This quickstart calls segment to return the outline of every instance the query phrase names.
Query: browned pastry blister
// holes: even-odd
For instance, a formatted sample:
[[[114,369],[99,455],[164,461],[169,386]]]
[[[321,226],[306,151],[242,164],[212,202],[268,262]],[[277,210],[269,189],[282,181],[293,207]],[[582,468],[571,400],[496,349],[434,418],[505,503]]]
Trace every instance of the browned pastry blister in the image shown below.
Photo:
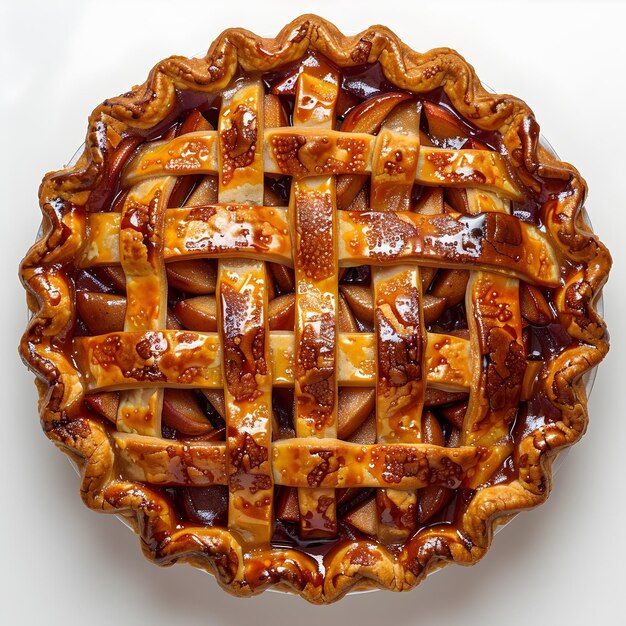
[[[144,84],[97,107],[90,117],[86,145],[76,165],[45,176],[39,195],[46,228],[20,266],[32,317],[19,350],[36,375],[45,434],[80,465],[82,499],[94,510],[125,514],[139,534],[145,555],[162,566],[181,560],[212,572],[227,591],[244,597],[276,585],[315,603],[333,602],[354,588],[410,589],[444,563],[475,564],[488,550],[495,526],[545,500],[551,489],[551,464],[560,450],[578,440],[588,424],[583,376],[608,352],[608,334],[595,306],[612,260],[583,219],[586,185],[577,170],[548,153],[539,142],[539,127],[527,105],[514,97],[487,93],[466,60],[447,47],[418,54],[380,25],[348,38],[320,17],[304,15],[285,27],[273,40],[239,29],[224,31],[202,59],[172,57],[157,64]]]

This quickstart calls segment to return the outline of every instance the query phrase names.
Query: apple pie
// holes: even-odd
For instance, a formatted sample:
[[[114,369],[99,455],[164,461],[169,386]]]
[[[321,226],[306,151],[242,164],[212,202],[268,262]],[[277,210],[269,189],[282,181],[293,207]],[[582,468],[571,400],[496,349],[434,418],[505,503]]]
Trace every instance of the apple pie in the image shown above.
[[[91,113],[84,150],[74,165],[46,175],[39,193],[44,229],[20,267],[32,316],[19,349],[35,375],[43,430],[80,467],[82,498],[91,509],[122,515],[137,530],[145,555],[162,566],[181,560],[211,572],[230,593],[246,596],[272,587],[296,593],[315,604],[333,602],[352,589],[408,590],[446,563],[474,564],[488,551],[495,526],[548,498],[553,458],[583,435],[588,419],[584,377],[608,352],[607,330],[595,307],[612,261],[584,219],[585,183],[575,168],[558,160],[542,143],[533,113],[521,99],[486,92],[470,64],[446,47],[418,54],[380,25],[348,38],[321,17],[305,15],[285,27],[273,40],[236,28],[222,33],[203,58],[171,57],[155,65],[145,83],[102,103]]]

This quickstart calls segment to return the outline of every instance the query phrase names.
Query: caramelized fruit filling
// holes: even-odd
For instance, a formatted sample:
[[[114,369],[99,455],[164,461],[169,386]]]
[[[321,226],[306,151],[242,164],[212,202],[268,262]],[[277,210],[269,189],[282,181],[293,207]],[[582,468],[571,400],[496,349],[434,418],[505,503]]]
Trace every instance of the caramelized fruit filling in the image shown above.
[[[437,385],[437,368],[446,361],[437,341],[418,336],[405,336],[388,319],[423,317],[406,323],[445,343],[469,344],[468,310],[472,271],[448,264],[448,252],[438,252],[444,267],[426,264],[407,270],[414,296],[403,301],[407,310],[401,311],[384,294],[405,287],[392,284],[366,263],[343,264],[325,246],[331,230],[341,227],[324,200],[335,193],[338,211],[357,224],[374,210],[403,211],[417,215],[426,228],[438,214],[457,221],[491,217],[505,256],[521,235],[510,231],[507,212],[543,232],[542,209],[563,187],[555,183],[506,202],[489,192],[434,184],[446,175],[449,152],[435,152],[420,181],[417,146],[442,150],[484,151],[502,153],[500,135],[475,128],[456,113],[441,88],[419,97],[388,85],[377,63],[340,70],[318,54],[312,54],[280,71],[253,77],[262,84],[265,128],[303,127],[296,140],[311,142],[311,154],[327,149],[304,131],[314,115],[317,123],[339,131],[395,137],[394,147],[402,137],[402,152],[384,153],[380,164],[381,182],[376,183],[352,161],[320,173],[314,190],[281,171],[266,173],[260,184],[258,204],[280,210],[301,193],[311,213],[299,212],[299,219],[317,222],[316,237],[302,241],[301,252],[311,265],[302,264],[306,277],[331,294],[325,279],[335,279],[334,305],[319,319],[338,320],[328,345],[323,331],[310,342],[315,345],[315,375],[306,390],[317,403],[336,413],[336,434],[325,434],[365,446],[380,441],[418,442],[457,449],[480,435],[480,424],[468,432],[469,395],[462,385]],[[285,485],[274,485],[274,546],[295,546],[312,554],[323,553],[326,540],[382,537],[393,543],[435,525],[456,525],[477,485],[507,483],[517,477],[516,459],[510,454],[514,443],[539,424],[558,420],[559,414],[536,390],[543,360],[570,345],[573,340],[555,320],[551,288],[507,278],[506,286],[519,291],[519,312],[512,312],[496,299],[506,282],[493,284],[491,301],[476,292],[483,306],[498,308],[492,328],[495,378],[514,353],[522,373],[509,387],[521,399],[520,410],[505,417],[499,452],[484,479],[475,484],[433,485],[410,491],[347,487],[317,489],[317,510],[303,508],[302,494],[314,490]],[[171,140],[194,133],[176,158],[206,159],[212,149],[203,131],[223,131],[232,164],[229,176],[253,163],[259,129],[247,104],[237,104],[229,128],[220,127],[221,96],[180,95],[174,116],[147,137],[126,137],[113,154],[107,154],[105,181],[90,201],[92,209],[119,213],[128,203],[123,181],[140,149],[155,145],[155,154],[141,164],[148,176],[152,164],[167,156],[158,146],[174,150]],[[165,265],[167,330],[218,333],[219,305],[216,296],[219,273],[217,259],[172,257]],[[135,305],[118,262],[73,270],[77,301],[76,337],[87,337],[125,330],[128,306]],[[230,437],[222,388],[181,389],[163,389],[161,437],[189,444],[203,441],[224,442]],[[343,340],[359,333],[371,355],[405,346],[408,355],[390,351],[385,378],[409,405],[401,415],[377,401],[372,373],[365,386],[344,385],[339,371],[322,372],[325,349],[336,349],[341,360]],[[272,252],[266,264],[265,287],[270,348],[279,350],[281,333],[308,334],[311,327],[297,328],[298,310],[308,302],[298,288],[303,278]],[[176,507],[182,524],[226,525],[228,518],[228,486],[161,486]],[[279,382],[274,371],[271,411],[273,441],[290,441],[307,420],[327,420],[294,397],[293,371],[290,385]],[[177,177],[168,200],[168,209],[203,207],[205,221],[212,219],[207,208],[228,196],[213,173]],[[89,411],[116,425],[125,391],[103,389],[85,396]],[[380,414],[387,411],[392,420],[412,419],[411,438],[381,437]],[[146,238],[151,227],[148,217],[128,213],[124,217]],[[503,325],[519,327],[519,337],[496,339]],[[319,76],[334,75],[334,90],[321,92]],[[390,343],[373,345],[374,329],[390,338]],[[409,224],[405,219],[390,236],[401,239]],[[310,93],[304,93],[302,70],[309,67]],[[504,169],[498,175],[516,182],[503,159]],[[261,245],[268,234],[259,233],[254,245]],[[283,132],[281,147],[294,139]],[[413,373],[430,367],[427,378]],[[284,160],[283,171],[296,166]],[[502,341],[505,355],[498,366]],[[250,76],[237,81],[241,89]],[[458,167],[470,169],[471,159]],[[308,527],[300,517],[310,515]]]

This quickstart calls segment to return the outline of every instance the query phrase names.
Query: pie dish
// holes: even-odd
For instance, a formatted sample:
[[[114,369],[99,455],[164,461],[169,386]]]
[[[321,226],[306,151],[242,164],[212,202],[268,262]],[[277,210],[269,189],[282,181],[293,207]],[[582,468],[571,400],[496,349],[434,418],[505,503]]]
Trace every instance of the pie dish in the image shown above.
[[[143,553],[161,566],[183,561],[211,572],[230,593],[245,596],[273,587],[297,593],[315,604],[333,602],[352,589],[408,590],[445,563],[474,564],[488,551],[495,526],[549,497],[553,458],[583,435],[588,420],[583,377],[608,351],[608,334],[595,306],[611,265],[610,255],[583,220],[586,184],[575,168],[554,158],[539,142],[539,127],[529,107],[516,97],[488,94],[463,57],[446,48],[418,54],[381,25],[349,38],[320,17],[305,15],[285,27],[274,40],[238,28],[223,32],[203,58],[172,57],[157,64],[144,84],[97,107],[90,117],[85,149],[74,165],[45,176],[39,193],[45,228],[20,268],[32,316],[19,350],[36,376],[43,431],[81,468],[81,497],[91,509],[123,515],[140,536]]]

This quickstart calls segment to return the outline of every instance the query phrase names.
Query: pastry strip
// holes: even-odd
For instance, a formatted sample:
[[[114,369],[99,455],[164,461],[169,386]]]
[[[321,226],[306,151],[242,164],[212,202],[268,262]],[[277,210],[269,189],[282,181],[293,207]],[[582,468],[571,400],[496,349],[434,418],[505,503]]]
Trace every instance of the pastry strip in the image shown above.
[[[120,215],[119,246],[120,262],[125,275],[127,300],[124,329],[128,332],[155,331],[165,327],[167,307],[167,281],[162,252],[165,209],[175,182],[174,177],[160,177],[140,183],[129,191]],[[161,389],[141,387],[124,391],[120,394],[117,418],[117,431],[138,433],[144,435],[161,436],[161,416],[163,393]],[[146,356],[152,349],[152,345],[146,344],[141,346]]]
[[[314,176],[303,180],[293,180],[289,210],[293,227],[293,258],[295,282],[295,348],[294,369],[295,391],[295,413],[294,418],[297,437],[337,437],[337,332],[338,274],[336,201],[335,181],[333,176]],[[311,64],[303,65],[297,80],[293,119],[293,127],[333,128],[335,120],[335,107],[339,91],[339,73],[324,62],[313,56]],[[298,489],[298,503],[300,514],[300,535],[305,538],[330,537],[337,533],[336,503],[334,490],[314,488]]]
[[[227,436],[227,465],[229,490],[229,526],[237,529],[247,543],[255,544],[269,543],[273,532],[273,486],[269,458],[269,448],[271,439],[272,395],[271,365],[267,319],[267,279],[265,263],[256,261],[229,260],[218,263],[219,320],[220,336],[223,353],[222,365]]]
[[[216,389],[223,388],[222,361],[222,349],[218,333],[170,330],[131,333],[115,332],[102,335],[76,338],[73,343],[73,357],[83,370],[83,384],[87,392],[129,388],[140,383],[148,387],[190,387]],[[455,336],[429,333],[425,356],[428,384],[446,391],[466,391],[472,378],[469,366],[469,341]],[[371,333],[339,333],[337,343],[337,373],[339,385],[369,387],[375,386],[375,335]],[[270,331],[269,346],[271,353],[273,385],[280,387],[294,386],[294,333],[287,331]]]
[[[228,525],[239,532],[244,542],[251,545],[268,544],[273,532],[273,485],[269,461],[269,448],[271,440],[272,382],[267,314],[268,300],[268,279],[265,263],[259,260],[226,259],[219,262],[217,276],[218,326],[222,351],[222,367],[226,429],[226,450],[229,493],[228,508]],[[218,200],[222,205],[231,202],[255,205],[249,208],[252,215],[263,202],[263,152],[258,130],[263,128],[263,89],[259,82],[241,85],[230,100],[224,100],[220,113],[218,130],[219,174]]]
[[[491,212],[468,216],[457,213],[432,215],[425,215],[408,211],[382,213],[375,211],[359,212],[337,211],[338,263],[342,267],[370,264],[376,266],[412,261],[424,266],[458,269],[479,269],[520,278],[532,284],[554,287],[561,283],[552,242],[539,229],[508,214]],[[185,209],[166,210],[163,254],[166,261],[200,258],[245,257],[293,265],[287,209],[272,207],[254,207],[247,205],[210,205]],[[119,250],[115,242],[119,235],[120,215],[113,213],[88,214],[83,250],[79,263],[82,268],[111,265],[120,263]],[[326,198],[319,189],[318,203]]]
[[[317,117],[308,117],[305,124],[294,123],[294,127],[271,128],[263,131],[265,173],[288,175],[297,180],[307,177],[325,175],[368,174],[373,170],[377,137],[366,133],[351,133],[333,130],[324,126],[324,115],[331,111],[317,106]],[[475,188],[493,191],[515,200],[522,200],[522,194],[508,172],[500,154],[494,151],[468,149],[456,150],[432,147],[423,147],[413,171],[415,183],[438,186],[443,185],[465,188]],[[128,186],[150,177],[168,175],[214,174],[220,170],[216,131],[199,131],[175,138],[167,142],[160,142],[141,149],[128,166],[123,177],[123,185]],[[320,92],[319,101],[325,98],[330,102],[333,94]],[[310,81],[306,86],[311,92],[319,87]],[[241,118],[245,117],[246,111],[241,108]]]
[[[426,332],[423,319],[420,268],[412,263],[381,268],[374,268],[372,274],[375,331],[377,340],[376,359],[376,427],[378,443],[419,443],[421,439],[421,419],[426,387],[426,365],[425,354]],[[376,143],[370,183],[370,206],[372,211],[379,211],[381,216],[392,210],[408,211],[411,207],[411,194],[420,150],[419,131],[420,105],[412,100],[398,106],[384,121]],[[376,492],[378,520],[378,538],[385,544],[404,542],[416,528],[416,492],[382,488]]]
[[[509,430],[517,414],[527,362],[522,336],[522,321],[519,296],[519,280],[483,271],[472,271],[466,293],[466,305],[474,374],[470,392],[470,397],[461,435],[461,443],[465,445],[498,445],[502,455],[501,462],[509,454],[513,446]],[[485,211],[487,215],[502,214],[510,211],[510,203],[485,192],[468,191],[468,209],[471,214]],[[476,487],[489,478],[489,468],[485,467],[473,477],[472,487]]]
[[[360,445],[334,439],[302,438],[279,440],[270,445],[274,484],[302,488],[317,486],[329,488],[383,488],[389,486],[405,492],[432,485],[456,488],[469,480],[480,464],[489,463],[491,458],[498,456],[498,447],[463,446],[458,448],[449,448],[427,444],[382,444]],[[183,442],[124,433],[114,433],[112,438],[119,464],[119,472],[123,478],[144,481],[154,484],[188,486],[210,486],[227,484],[229,479],[226,443],[212,442]]]

